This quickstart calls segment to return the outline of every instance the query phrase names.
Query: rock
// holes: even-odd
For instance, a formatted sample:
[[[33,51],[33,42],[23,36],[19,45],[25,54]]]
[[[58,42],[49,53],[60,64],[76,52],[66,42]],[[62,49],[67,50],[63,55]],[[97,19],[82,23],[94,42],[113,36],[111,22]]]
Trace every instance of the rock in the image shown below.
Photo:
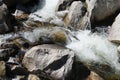
[[[86,11],[87,11],[84,5],[81,1],[74,1],[71,5],[69,11],[69,12],[65,18],[64,20],[67,25],[72,27],[73,29],[78,30],[76,29],[81,29],[85,28],[85,25],[86,21],[84,20],[86,16]]]
[[[55,45],[49,45],[45,44],[47,45],[42,45],[36,46],[29,50],[25,55],[23,61],[23,65],[30,71],[37,70],[39,69],[44,71],[48,73],[49,75],[50,73],[50,76],[56,79],[65,79],[65,78],[69,72],[70,70],[71,72],[74,56],[74,52],[71,51],[67,49],[65,49],[62,47]]]
[[[41,70],[35,70],[30,73],[33,73],[29,75],[35,75],[41,79],[39,80],[56,80],[54,79],[50,76],[50,75],[45,72]],[[28,78],[29,78],[29,77],[28,76]]]
[[[5,70],[6,66],[5,68],[5,62],[4,61],[0,61],[0,78],[4,77],[6,72],[6,68]]]
[[[91,71],[91,73],[88,78],[87,80],[103,80],[99,75],[94,72]]]
[[[12,19],[12,15],[10,15],[7,9],[7,6],[4,4],[0,2],[1,3],[0,8],[0,34],[2,34],[13,30]]]
[[[27,14],[20,10],[16,10],[14,14],[15,18],[19,21],[27,20],[29,16],[29,14]]]
[[[15,56],[17,53],[19,49],[14,43],[3,43],[1,44],[0,45],[0,60],[8,61],[6,60],[8,60],[10,56]]]
[[[28,80],[40,80],[40,78],[35,75],[31,74],[28,76]]]
[[[95,6],[94,7],[91,13],[91,22],[100,21],[101,21],[108,17],[112,15],[117,11],[120,10],[120,0],[86,0],[88,2],[87,5],[91,4],[91,6]],[[90,8],[91,7],[88,7],[88,12]],[[95,1],[95,3],[92,3],[90,2],[94,2]]]
[[[59,29],[57,30],[53,30],[50,35],[51,40],[55,43],[62,44],[64,45],[67,44],[68,39],[67,38],[67,34],[63,31]]]
[[[74,0],[59,0],[59,2],[56,9],[59,11],[65,10],[65,9],[69,7]]]
[[[120,20],[120,13],[116,18],[113,24],[112,25],[112,26],[109,33],[108,39],[113,42],[118,43],[120,43],[120,22],[119,24]]]
[[[120,45],[117,49],[117,50],[120,55]]]

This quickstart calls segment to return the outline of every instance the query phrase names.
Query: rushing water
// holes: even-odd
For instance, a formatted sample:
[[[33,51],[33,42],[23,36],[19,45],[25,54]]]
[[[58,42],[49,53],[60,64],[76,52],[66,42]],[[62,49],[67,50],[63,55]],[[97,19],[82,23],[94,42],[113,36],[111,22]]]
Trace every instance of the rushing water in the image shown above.
[[[45,21],[46,19],[53,18],[55,15],[56,6],[57,6],[59,0],[40,0],[39,5],[36,7],[39,7],[37,11],[31,14],[30,14],[29,18],[33,18],[35,20],[41,21]],[[39,16],[39,17],[38,18],[38,16]]]
[[[76,37],[80,40],[73,40],[70,44],[69,43],[66,47],[75,51],[77,55],[80,60],[81,61],[87,63],[91,62],[95,62],[105,64],[107,64],[120,70],[120,65],[118,62],[119,57],[118,59],[117,47],[116,45],[108,41],[105,33],[102,33],[102,35],[100,34],[95,33],[91,33],[91,31],[86,30],[84,31],[80,31],[76,33]]]

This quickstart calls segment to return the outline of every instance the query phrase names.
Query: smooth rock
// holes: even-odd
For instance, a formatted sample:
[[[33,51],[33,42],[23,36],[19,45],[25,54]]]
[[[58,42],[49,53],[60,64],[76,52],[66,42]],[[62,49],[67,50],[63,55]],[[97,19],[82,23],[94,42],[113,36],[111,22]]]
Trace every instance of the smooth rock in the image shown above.
[[[113,24],[112,25],[112,26],[109,33],[108,40],[110,40],[111,41],[119,44],[120,42],[120,13],[116,18]]]
[[[87,3],[88,1],[87,5],[91,4],[91,6],[95,6],[94,7],[91,13],[91,22],[97,21],[101,21],[106,18],[112,15],[117,11],[120,10],[120,0],[86,0]],[[88,7],[88,12],[90,8],[91,7]],[[95,1],[95,3],[91,3],[94,2]]]
[[[65,78],[69,72],[70,70],[71,72],[74,56],[74,52],[71,51],[62,47],[55,45],[49,45],[45,44],[47,45],[42,45],[36,46],[29,50],[25,55],[23,60],[23,64],[29,71],[38,70],[38,69],[43,70],[49,74],[50,74],[50,76],[56,79],[65,79]]]

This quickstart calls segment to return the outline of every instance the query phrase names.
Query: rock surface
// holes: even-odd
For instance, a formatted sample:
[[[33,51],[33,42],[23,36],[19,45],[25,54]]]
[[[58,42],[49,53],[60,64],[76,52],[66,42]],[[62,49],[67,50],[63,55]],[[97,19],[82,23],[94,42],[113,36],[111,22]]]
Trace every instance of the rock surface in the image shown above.
[[[60,11],[67,9],[71,4],[74,0],[59,0],[59,1],[58,5],[57,10]]]
[[[120,43],[120,13],[116,18],[113,24],[112,25],[112,26],[109,33],[108,39],[113,42],[118,43]]]
[[[13,30],[13,25],[11,24],[12,22],[11,23],[12,17],[8,12],[7,7],[4,3],[0,2],[1,3],[0,8],[0,34],[8,32],[12,30]]]
[[[41,45],[39,46],[34,47],[27,52],[24,57],[23,61],[23,65],[30,71],[36,70],[38,69],[43,70],[52,76],[53,78],[58,79],[65,79],[65,78],[67,75],[70,70],[71,72],[73,62],[74,54],[75,53],[67,49],[65,49],[59,46],[51,45]]]
[[[4,61],[0,61],[0,79],[5,76],[6,70],[5,71],[6,66],[5,68],[5,62]]]
[[[92,22],[96,21],[100,21],[112,15],[117,11],[120,10],[120,0],[90,0],[91,1],[89,2],[96,1],[95,4],[87,3],[93,5],[94,7],[91,13],[92,13],[91,16],[91,20]],[[89,6],[89,8],[90,8],[90,7]],[[87,0],[87,1],[88,1],[88,0]]]
[[[67,25],[72,27],[72,28],[76,30],[79,29],[84,28],[85,25],[83,24],[84,20],[84,16],[86,15],[86,9],[84,5],[81,1],[74,1],[71,5],[69,11],[69,12],[65,18],[65,20],[64,20]]]

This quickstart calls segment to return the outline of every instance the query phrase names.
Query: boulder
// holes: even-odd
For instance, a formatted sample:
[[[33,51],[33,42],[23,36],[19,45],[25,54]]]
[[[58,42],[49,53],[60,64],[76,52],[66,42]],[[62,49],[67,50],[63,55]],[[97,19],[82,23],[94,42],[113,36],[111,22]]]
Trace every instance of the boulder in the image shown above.
[[[109,33],[108,39],[113,42],[118,43],[120,43],[120,22],[119,24],[120,20],[120,13],[116,18],[113,24],[112,25],[112,26]]]
[[[1,3],[0,8],[0,34],[2,34],[13,30],[12,19],[13,18],[12,15],[10,15],[7,9],[7,6],[1,2],[0,3]]]
[[[43,75],[44,77],[49,79],[51,80],[55,79],[54,80],[83,80],[87,79],[87,78],[90,74],[90,70],[81,63],[76,61],[74,54],[74,52],[70,50],[60,46],[51,44],[46,44],[42,45],[36,46],[32,48],[27,52],[26,53],[24,57],[22,62],[24,66],[25,67],[31,72],[36,75],[40,77],[41,80],[42,74],[41,76],[41,71],[46,72],[45,74],[47,75]],[[49,75],[51,76],[48,76]]]
[[[86,0],[88,6],[89,5],[91,4],[91,6],[94,6],[91,13],[91,22],[100,21],[101,21],[108,17],[112,15],[117,11],[120,10],[120,0],[90,0]],[[88,12],[90,9],[90,7],[88,7]],[[93,2],[95,1],[95,3]]]
[[[49,45],[45,44],[47,45],[42,45],[36,46],[29,50],[25,55],[23,59],[23,64],[29,71],[38,70],[38,69],[43,70],[49,74],[54,78],[59,80],[64,79],[65,79],[65,78],[70,71],[71,71],[74,57],[74,52],[72,52],[72,51],[56,45]]]
[[[69,12],[65,18],[64,20],[67,26],[71,26],[72,28],[76,30],[79,29],[84,29],[86,26],[87,21],[86,16],[87,18],[86,11],[87,11],[84,4],[80,1],[74,1],[71,5],[69,11]]]

